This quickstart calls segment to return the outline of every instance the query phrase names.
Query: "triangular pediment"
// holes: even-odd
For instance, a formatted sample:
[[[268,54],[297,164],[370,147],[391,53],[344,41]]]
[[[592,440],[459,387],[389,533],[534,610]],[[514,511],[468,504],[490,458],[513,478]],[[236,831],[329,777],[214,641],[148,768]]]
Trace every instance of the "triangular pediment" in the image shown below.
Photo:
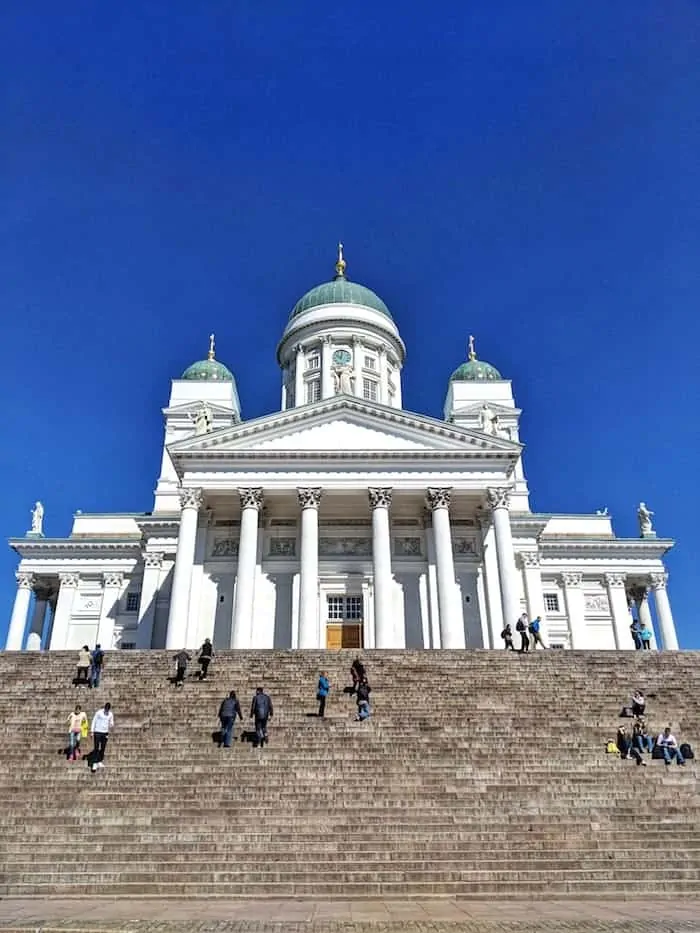
[[[312,404],[179,441],[169,446],[171,457],[230,452],[258,452],[262,455],[283,451],[293,453],[331,452],[335,454],[365,452],[427,453],[432,452],[515,453],[521,446],[505,439],[487,436],[476,430],[461,428],[424,416],[346,397],[341,397]]]

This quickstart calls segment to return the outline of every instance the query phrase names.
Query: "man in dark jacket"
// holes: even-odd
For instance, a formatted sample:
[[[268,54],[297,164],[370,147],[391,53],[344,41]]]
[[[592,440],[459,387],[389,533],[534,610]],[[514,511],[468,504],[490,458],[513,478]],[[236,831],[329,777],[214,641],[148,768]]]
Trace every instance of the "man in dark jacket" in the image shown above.
[[[362,721],[370,717],[371,710],[369,701],[371,688],[366,678],[363,678],[357,688],[357,721]]]
[[[269,695],[264,692],[264,688],[260,685],[257,689],[252,701],[250,716],[255,722],[255,730],[256,736],[254,744],[256,748],[261,747],[268,741],[267,729],[268,719],[272,718],[273,714],[273,706]]]
[[[213,654],[213,647],[210,639],[206,638],[200,649],[199,661],[200,669],[199,679],[203,680],[207,678],[208,668],[211,662]]]
[[[175,685],[180,687],[184,686],[184,681],[188,662],[192,659],[185,649],[183,649],[175,655],[176,670]]]
[[[242,719],[242,713],[239,701],[237,699],[235,691],[231,691],[228,697],[223,700],[220,706],[218,715],[221,723],[221,739],[219,746],[220,748],[222,743],[224,747],[230,748],[232,743],[236,718]]]
[[[357,691],[358,684],[362,682],[366,677],[366,670],[359,657],[354,660],[354,661],[351,667],[351,675],[352,679],[353,693]]]

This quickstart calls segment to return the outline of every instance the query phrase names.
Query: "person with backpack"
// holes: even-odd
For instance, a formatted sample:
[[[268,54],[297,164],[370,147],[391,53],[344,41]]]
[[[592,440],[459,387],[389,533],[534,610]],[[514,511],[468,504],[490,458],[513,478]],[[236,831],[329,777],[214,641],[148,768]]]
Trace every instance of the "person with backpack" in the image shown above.
[[[678,745],[676,738],[672,733],[670,727],[666,727],[663,732],[659,735],[655,745],[661,749],[665,763],[668,767],[674,758],[679,766],[685,765],[685,760]]]
[[[91,655],[90,678],[89,684],[90,688],[95,688],[99,687],[104,665],[104,654],[99,643],[97,643]]]
[[[207,679],[208,668],[211,662],[213,655],[213,647],[210,639],[206,638],[200,649],[200,654],[198,660],[200,666],[199,681]]]
[[[261,749],[268,740],[268,734],[267,729],[268,721],[273,715],[273,707],[271,699],[265,692],[263,687],[259,686],[256,690],[256,694],[253,698],[251,706],[250,718],[254,719],[255,725],[255,736],[254,747]]]
[[[544,649],[546,648],[541,635],[541,619],[538,615],[528,626],[528,631],[532,638],[532,642],[533,650],[535,650],[538,644]]]
[[[324,718],[326,702],[330,691],[330,682],[325,671],[322,671],[319,677],[317,688],[317,699],[319,704],[318,715],[319,718]]]
[[[357,687],[357,712],[356,721],[363,721],[370,718],[371,710],[369,700],[371,688],[365,676]]]
[[[184,648],[177,653],[174,658],[176,666],[175,685],[177,687],[183,687],[188,663],[191,659],[191,657]]]
[[[242,713],[239,701],[237,699],[235,691],[231,691],[228,697],[223,700],[220,706],[218,714],[221,726],[221,740],[218,747],[230,748],[232,743],[236,718],[242,719]]]
[[[508,622],[505,626],[501,633],[501,637],[504,641],[504,646],[505,650],[509,650],[514,651],[516,650],[513,643],[513,635],[511,626]]]
[[[527,616],[524,612],[516,623],[516,631],[520,634],[521,640],[521,646],[518,653],[524,653],[529,652],[530,645],[529,641]]]

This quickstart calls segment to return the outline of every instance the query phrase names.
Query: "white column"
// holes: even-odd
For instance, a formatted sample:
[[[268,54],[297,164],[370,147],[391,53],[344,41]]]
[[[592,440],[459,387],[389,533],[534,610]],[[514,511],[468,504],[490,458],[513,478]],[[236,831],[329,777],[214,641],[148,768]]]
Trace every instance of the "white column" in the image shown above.
[[[287,383],[286,381],[288,377],[286,366],[282,371],[281,401],[281,411],[285,411],[287,408]]]
[[[35,588],[35,605],[29,634],[28,634],[25,647],[27,651],[37,651],[41,650],[42,638],[51,590],[45,588]]]
[[[241,509],[241,517],[236,586],[232,631],[232,647],[238,649],[249,649],[252,643],[253,617],[257,555],[259,513],[263,505],[263,489],[258,487],[239,490]]]
[[[661,646],[663,650],[679,650],[679,645],[667,591],[668,573],[652,573],[650,577],[650,582],[654,592],[658,625],[661,639]]]
[[[400,361],[397,360],[397,366],[395,372],[395,395],[394,400],[396,408],[401,409],[402,407],[402,393],[401,370]]]
[[[152,646],[156,604],[160,583],[160,578],[164,556],[164,552],[144,552],[143,557],[144,567],[137,625],[137,647],[141,649],[150,649]]]
[[[298,645],[299,649],[317,649],[326,645],[319,645],[318,578],[318,513],[322,492],[321,488],[299,488],[297,492],[299,505],[301,509],[300,577],[299,600],[299,624]]]
[[[546,646],[549,644],[547,630],[543,591],[541,576],[539,554],[531,552],[522,552],[519,556],[522,571],[527,611],[529,620],[539,617],[541,621],[540,634]]]
[[[625,574],[617,573],[607,573],[604,577],[611,613],[616,650],[630,650],[634,647],[630,632],[631,618],[627,599]]]
[[[31,600],[34,578],[31,573],[17,572],[16,577],[18,585],[6,641],[6,650],[19,651],[22,647],[29,608]]]
[[[428,488],[427,493],[427,500],[432,513],[432,522],[436,560],[441,649],[463,649],[465,645],[464,626],[461,612],[457,611],[455,596],[456,588],[449,511],[451,488]]]
[[[96,640],[103,650],[109,650],[113,648],[114,640],[114,629],[124,582],[124,574],[117,572],[103,573],[103,593],[100,616]]]
[[[332,362],[332,341],[330,336],[324,336],[321,340],[321,399],[327,399],[333,397],[334,393],[334,387],[331,368]]]
[[[295,391],[294,406],[298,407],[305,404],[304,389],[304,369],[305,363],[304,354],[304,350],[301,343],[294,348],[296,353],[295,372]]]
[[[505,648],[504,643],[500,636],[504,627],[503,612],[500,593],[500,584],[497,559],[494,528],[489,514],[484,510],[477,510],[477,520],[481,529],[482,543],[485,597],[488,611],[488,621],[491,644],[491,648]]]
[[[392,636],[393,625],[391,551],[390,538],[389,514],[392,498],[392,488],[369,488],[368,493],[370,506],[372,510],[373,552],[373,577],[375,629],[375,647],[379,649],[389,649],[395,647]]]
[[[66,650],[74,598],[76,591],[80,584],[79,575],[72,573],[60,573],[59,578],[59,591],[53,618],[49,650]]]
[[[355,396],[359,398],[363,398],[362,368],[364,351],[363,346],[359,338],[355,337],[352,341],[353,349],[354,392]]]
[[[498,566],[504,624],[510,624],[513,631],[521,612],[520,590],[517,572],[515,565],[512,537],[508,510],[511,490],[507,488],[488,488],[487,493],[487,501],[492,511]]]
[[[383,405],[388,405],[388,383],[387,364],[386,347],[380,346],[378,350],[379,376],[379,400]]]
[[[582,585],[582,574],[575,572],[566,572],[561,575],[561,581],[568,620],[571,649],[585,648],[585,603]]]
[[[190,488],[180,490],[181,515],[171,593],[166,639],[166,650],[182,649],[185,645],[189,612],[190,590],[198,521],[198,513],[202,500],[202,488]]]

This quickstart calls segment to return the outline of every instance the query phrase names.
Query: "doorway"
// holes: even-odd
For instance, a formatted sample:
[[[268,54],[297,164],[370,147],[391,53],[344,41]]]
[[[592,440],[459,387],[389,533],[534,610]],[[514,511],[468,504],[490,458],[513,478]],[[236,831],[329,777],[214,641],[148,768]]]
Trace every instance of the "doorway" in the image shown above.
[[[327,596],[326,649],[337,650],[342,648],[359,649],[363,647],[364,614],[363,609],[363,597],[359,595],[346,595],[335,594]]]

